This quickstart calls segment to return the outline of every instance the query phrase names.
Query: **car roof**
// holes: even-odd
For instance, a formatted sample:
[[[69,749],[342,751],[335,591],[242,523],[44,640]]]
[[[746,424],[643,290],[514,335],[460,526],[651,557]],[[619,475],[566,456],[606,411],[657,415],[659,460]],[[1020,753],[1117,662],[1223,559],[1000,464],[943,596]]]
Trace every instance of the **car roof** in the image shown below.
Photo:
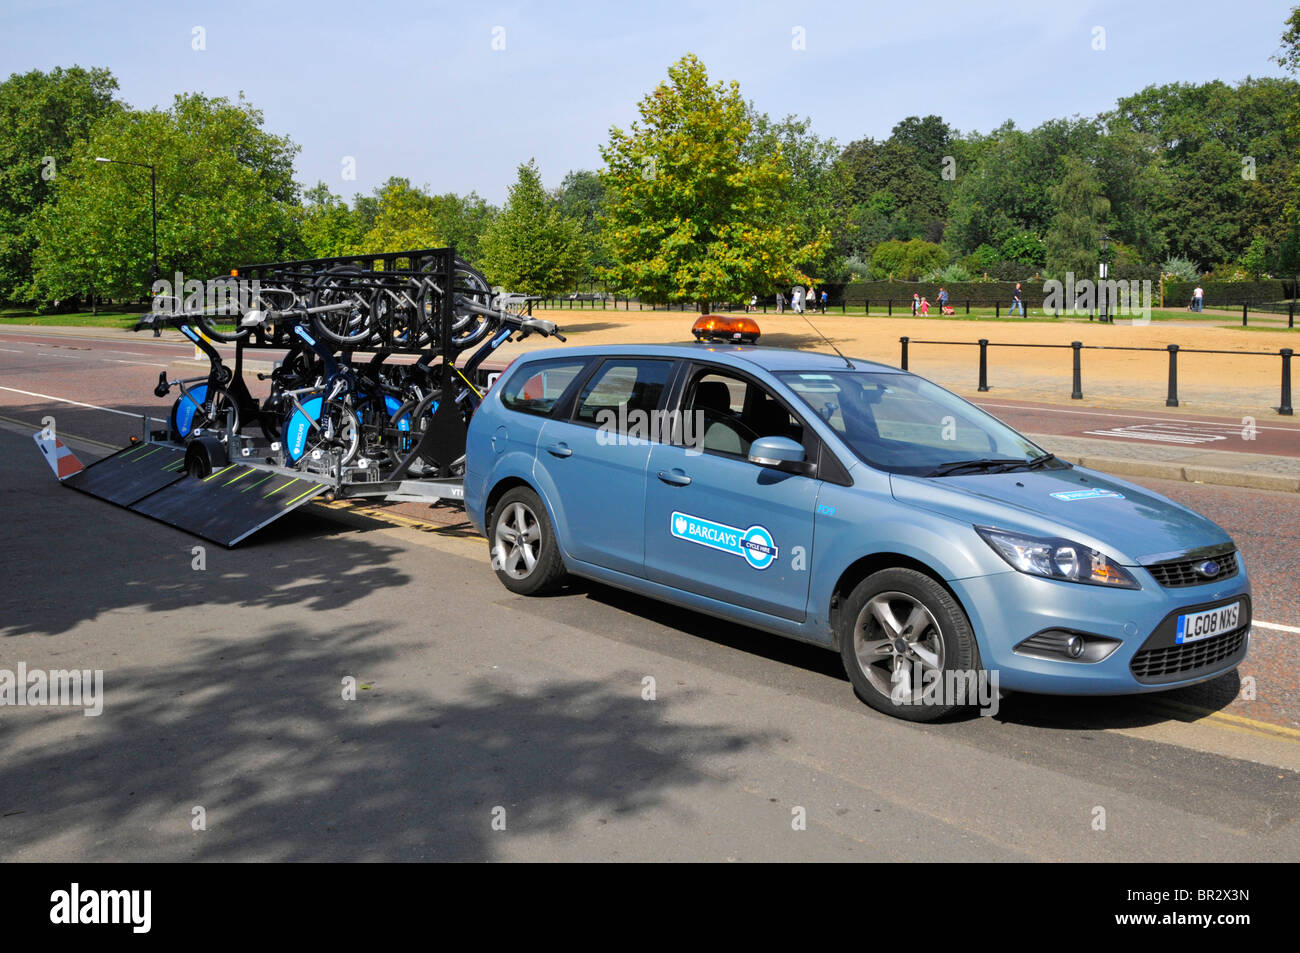
[[[552,348],[527,354],[529,360],[538,357],[552,358],[563,355],[580,357],[609,355],[709,359],[732,365],[748,364],[770,371],[846,370],[844,359],[834,354],[777,347],[720,343],[582,345]],[[850,356],[848,358],[858,370],[900,374],[907,373],[895,367]]]

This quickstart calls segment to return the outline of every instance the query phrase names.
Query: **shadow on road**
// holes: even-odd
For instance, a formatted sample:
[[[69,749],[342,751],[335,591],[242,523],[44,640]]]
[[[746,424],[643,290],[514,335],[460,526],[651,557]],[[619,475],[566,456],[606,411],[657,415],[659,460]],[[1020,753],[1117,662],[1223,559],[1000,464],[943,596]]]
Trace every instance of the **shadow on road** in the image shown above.
[[[89,860],[160,858],[210,860],[489,860],[513,836],[553,835],[582,825],[591,837],[614,815],[645,812],[683,789],[724,783],[694,767],[719,755],[738,752],[761,739],[726,727],[673,724],[669,699],[647,705],[637,693],[583,680],[548,683],[543,690],[519,690],[481,680],[467,681],[462,700],[441,702],[424,694],[389,692],[365,675],[401,649],[371,627],[314,636],[310,630],[282,625],[238,639],[210,638],[181,665],[125,667],[106,673],[106,707],[98,719],[71,712],[30,711],[6,722],[7,751],[0,777],[0,853],[11,859],[48,856]],[[342,700],[341,676],[351,673],[362,686],[355,701]],[[195,805],[205,810],[207,831],[190,830]],[[506,833],[492,829],[495,808],[505,808]],[[51,719],[75,719],[75,733]],[[57,730],[57,744],[41,743]]]

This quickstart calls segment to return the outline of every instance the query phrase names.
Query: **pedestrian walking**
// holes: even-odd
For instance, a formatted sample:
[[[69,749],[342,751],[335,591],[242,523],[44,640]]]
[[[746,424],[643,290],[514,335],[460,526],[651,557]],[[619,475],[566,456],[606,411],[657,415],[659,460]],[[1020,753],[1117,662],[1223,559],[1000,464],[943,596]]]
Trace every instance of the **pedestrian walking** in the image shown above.
[[[827,290],[823,289],[820,296],[821,313],[824,315],[826,311],[828,300],[828,295]]]
[[[1200,313],[1203,309],[1204,289],[1199,284],[1195,289],[1193,295],[1193,310]]]
[[[922,316],[928,316],[929,310],[929,304],[926,297],[922,296],[920,299],[920,312]]]
[[[778,314],[783,314],[785,307],[785,297],[783,292],[778,291],[776,294],[776,310]]]
[[[1023,302],[1023,295],[1020,282],[1016,282],[1012,295],[1012,303],[1011,308],[1008,313],[1009,315],[1014,314],[1018,308],[1021,316],[1025,316],[1025,312]]]
[[[912,314],[914,317],[918,315],[920,308],[920,297],[918,292],[914,292],[912,303]]]
[[[945,313],[945,309],[948,302],[948,294],[945,288],[941,286],[938,293],[937,298],[941,314]]]

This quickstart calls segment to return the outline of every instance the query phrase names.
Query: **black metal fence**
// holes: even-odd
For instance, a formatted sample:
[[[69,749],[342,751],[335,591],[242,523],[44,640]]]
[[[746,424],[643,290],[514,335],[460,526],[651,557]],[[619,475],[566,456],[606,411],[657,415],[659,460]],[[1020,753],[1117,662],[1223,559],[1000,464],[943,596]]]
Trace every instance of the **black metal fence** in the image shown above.
[[[993,342],[982,338],[977,341],[948,341],[916,340],[902,335],[900,369],[909,370],[909,346],[914,345],[933,345],[978,347],[978,392],[988,392],[988,351],[990,347],[1006,347],[1052,349],[1072,348],[1072,386],[1071,399],[1083,399],[1082,386],[1082,350],[1168,352],[1168,387],[1166,407],[1179,407],[1177,367],[1179,353],[1249,356],[1281,357],[1280,403],[1275,409],[1279,415],[1293,416],[1291,362],[1294,352],[1292,348],[1282,348],[1276,352],[1180,348],[1176,343],[1161,347],[1090,345],[1077,341],[1067,344],[1044,344]]]

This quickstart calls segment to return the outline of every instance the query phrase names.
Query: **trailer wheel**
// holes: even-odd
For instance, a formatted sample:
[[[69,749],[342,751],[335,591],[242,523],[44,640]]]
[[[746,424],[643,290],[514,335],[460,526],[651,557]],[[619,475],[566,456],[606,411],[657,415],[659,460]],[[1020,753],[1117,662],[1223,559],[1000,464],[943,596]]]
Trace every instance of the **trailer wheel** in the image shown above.
[[[566,573],[551,524],[545,508],[537,494],[527,487],[517,487],[506,492],[495,506],[490,523],[489,542],[493,568],[503,585],[512,592],[525,595],[539,595],[556,589]]]

